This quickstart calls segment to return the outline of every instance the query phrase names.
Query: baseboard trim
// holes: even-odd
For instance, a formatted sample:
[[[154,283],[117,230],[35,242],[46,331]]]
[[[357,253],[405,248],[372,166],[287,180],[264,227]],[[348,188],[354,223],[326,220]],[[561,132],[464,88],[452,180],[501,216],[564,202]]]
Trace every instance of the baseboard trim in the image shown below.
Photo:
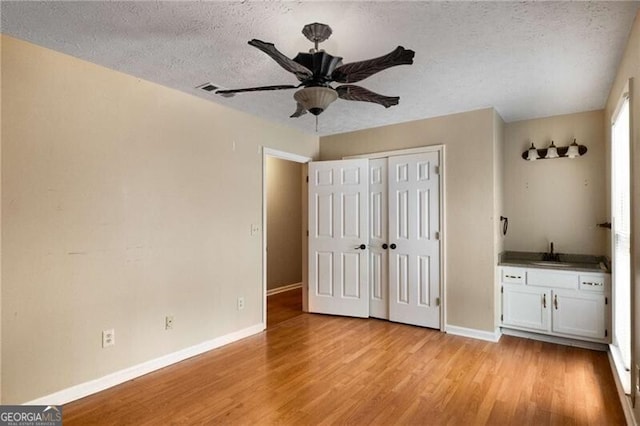
[[[100,378],[82,383],[25,403],[25,405],[62,405],[67,403],[104,390],[133,379],[192,357],[261,332],[265,329],[265,324],[260,323],[253,326],[171,353],[104,376]]]
[[[472,338],[491,342],[495,343],[499,341],[502,333],[498,327],[494,332],[492,332],[450,325],[447,324],[444,331],[449,334]]]
[[[292,290],[297,289],[302,287],[302,282],[298,282],[300,283],[296,283],[279,287],[273,289],[267,290],[266,294],[269,296]]]
[[[616,363],[610,347],[608,351],[608,356],[610,364],[611,371],[616,385],[617,392],[625,417],[627,425],[637,426],[638,424],[635,418],[633,409],[630,397],[625,394],[624,386],[623,386],[618,375]]]
[[[507,328],[502,328],[502,334],[507,335],[541,341],[569,346],[578,347],[586,349],[602,351],[608,351],[608,344],[586,341],[543,334]]]

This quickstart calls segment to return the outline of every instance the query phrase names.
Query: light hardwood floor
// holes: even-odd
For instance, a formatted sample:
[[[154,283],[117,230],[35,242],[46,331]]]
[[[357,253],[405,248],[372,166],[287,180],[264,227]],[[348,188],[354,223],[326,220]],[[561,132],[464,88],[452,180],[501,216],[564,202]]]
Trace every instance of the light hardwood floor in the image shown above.
[[[65,425],[114,424],[156,425],[173,424],[270,424],[291,425],[320,424],[509,425],[532,424],[623,425],[624,418],[605,353],[504,336],[497,344],[444,334],[437,331],[371,319],[357,319],[308,314],[302,314],[283,321],[260,334],[198,356],[67,405],[63,410]]]
[[[302,314],[302,289],[300,288],[272,295],[267,298],[267,328],[270,328],[280,323]]]

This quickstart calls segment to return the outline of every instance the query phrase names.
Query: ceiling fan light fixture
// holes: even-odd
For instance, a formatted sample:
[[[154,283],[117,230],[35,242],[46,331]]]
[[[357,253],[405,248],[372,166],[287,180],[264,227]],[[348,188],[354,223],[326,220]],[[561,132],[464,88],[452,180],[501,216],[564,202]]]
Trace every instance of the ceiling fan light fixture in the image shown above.
[[[316,116],[320,114],[333,102],[338,98],[338,94],[334,89],[327,87],[319,87],[308,87],[298,90],[294,95],[294,99],[306,109],[307,111]]]

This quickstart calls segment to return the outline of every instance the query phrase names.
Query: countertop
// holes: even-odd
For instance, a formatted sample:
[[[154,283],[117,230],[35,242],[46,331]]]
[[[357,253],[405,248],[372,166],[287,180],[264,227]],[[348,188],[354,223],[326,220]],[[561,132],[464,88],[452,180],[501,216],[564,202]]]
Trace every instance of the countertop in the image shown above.
[[[587,272],[599,272],[610,273],[609,261],[606,256],[587,255],[575,254],[558,254],[558,261],[544,261],[545,253],[510,251],[506,251],[500,254],[498,266],[513,266],[531,268],[548,269],[572,271]]]

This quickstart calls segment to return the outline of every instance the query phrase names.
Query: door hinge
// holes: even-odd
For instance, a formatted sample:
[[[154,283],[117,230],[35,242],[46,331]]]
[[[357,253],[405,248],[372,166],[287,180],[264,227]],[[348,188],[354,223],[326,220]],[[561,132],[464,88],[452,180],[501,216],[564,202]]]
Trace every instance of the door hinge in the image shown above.
[[[504,288],[505,287],[501,286],[501,294],[505,293],[504,292]]]
[[[438,296],[435,301],[436,306],[440,306],[440,299]]]
[[[440,233],[441,232],[437,231],[435,233],[435,240],[440,240]]]
[[[438,166],[434,166],[434,174],[439,175],[440,173],[440,167]]]
[[[307,238],[309,236],[309,232],[307,229],[306,234]]]
[[[308,184],[309,180],[309,176],[306,176],[306,181]]]
[[[605,337],[608,337],[608,331],[609,330],[605,329]]]
[[[609,304],[608,303],[608,297],[605,297],[605,305]]]
[[[501,314],[501,321],[503,321],[503,314]]]

